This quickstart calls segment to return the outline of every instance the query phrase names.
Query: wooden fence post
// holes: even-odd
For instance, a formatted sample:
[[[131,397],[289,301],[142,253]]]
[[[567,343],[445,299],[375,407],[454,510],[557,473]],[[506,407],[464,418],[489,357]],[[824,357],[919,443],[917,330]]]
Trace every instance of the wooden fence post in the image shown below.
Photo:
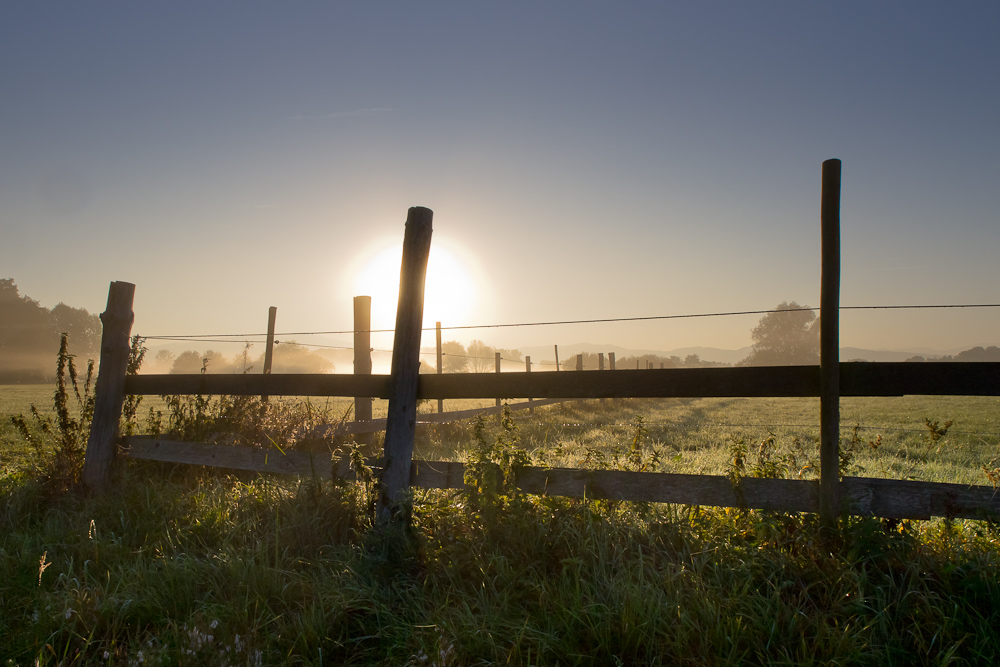
[[[560,366],[558,350],[558,345],[554,345],[555,358],[556,370],[559,371],[561,370]]]
[[[371,375],[372,369],[371,344],[371,296],[356,296],[353,301],[354,319],[354,375]],[[372,398],[355,396],[355,421],[371,421],[373,417],[372,412]],[[373,433],[361,433],[356,436],[357,441],[362,444],[371,444],[373,437]]]
[[[276,306],[271,306],[269,310],[265,351],[263,366],[263,375],[270,375],[272,370],[276,317]],[[266,403],[269,399],[266,393],[261,395],[261,400]]]
[[[498,351],[495,354],[495,372],[500,374],[501,370],[501,355]],[[498,396],[496,399],[496,406],[498,409],[501,405],[501,400]],[[502,413],[498,413],[498,420],[502,422]]]
[[[440,367],[444,366],[444,353],[441,347],[441,322],[434,322],[434,337],[437,342],[437,374],[440,375],[445,371]],[[444,412],[444,398],[438,398],[438,414]]]
[[[609,363],[609,367],[611,371],[616,370],[616,357],[614,352],[609,352],[608,355]]]
[[[83,481],[90,491],[102,491],[109,482],[111,465],[114,459],[124,398],[124,389],[130,350],[130,335],[134,319],[133,304],[135,285],[115,280],[110,286],[106,310],[100,317],[102,322],[102,335],[100,364],[95,391],[95,403],[83,469]]]
[[[383,492],[380,501],[379,513],[382,520],[390,519],[395,505],[404,499],[409,487],[416,418],[416,399],[419,377],[419,359],[426,270],[432,235],[432,210],[422,207],[413,207],[409,209],[405,228],[400,276],[400,287],[393,347],[388,409],[384,449],[385,463],[382,476]]]
[[[532,369],[531,368],[531,359],[530,355],[525,357],[526,372],[530,373]],[[534,414],[534,408],[529,406],[529,414]],[[532,398],[529,395],[528,400],[530,404]]]
[[[820,478],[820,513],[822,523],[829,527],[834,527],[840,514],[839,443],[839,306],[840,278],[840,215],[841,161],[837,159],[823,161],[822,168],[821,219],[822,261],[820,323],[821,429]]]
[[[598,353],[598,368],[601,372],[605,370],[605,357],[604,353]]]
[[[583,369],[583,357],[582,353],[577,355],[576,364],[576,370],[578,371],[582,371]]]

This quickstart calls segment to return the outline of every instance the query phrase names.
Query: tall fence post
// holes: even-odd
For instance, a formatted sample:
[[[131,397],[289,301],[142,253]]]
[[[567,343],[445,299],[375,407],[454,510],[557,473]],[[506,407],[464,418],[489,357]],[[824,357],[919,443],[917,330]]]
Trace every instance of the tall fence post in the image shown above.
[[[558,345],[554,345],[555,360],[556,370],[559,371],[561,370],[560,366],[558,350]]]
[[[609,352],[608,355],[609,363],[609,367],[611,371],[616,370],[616,357],[614,352]]]
[[[276,307],[272,305],[269,309],[267,331],[264,360],[263,365],[263,375],[270,375],[272,370],[274,341],[276,320]],[[262,402],[267,402],[269,397],[265,392],[261,397]]]
[[[95,403],[83,469],[83,482],[90,491],[102,491],[109,482],[111,466],[114,458],[125,394],[124,389],[129,358],[131,329],[134,321],[133,305],[135,285],[131,283],[116,281],[110,284],[106,311],[100,316],[102,323],[101,357],[95,392]]]
[[[443,374],[443,358],[442,335],[441,322],[436,322],[436,374]],[[443,413],[443,399],[438,399],[438,414]]]
[[[422,324],[426,270],[432,235],[432,210],[422,207],[413,207],[409,209],[405,228],[400,276],[400,287],[392,356],[388,409],[384,447],[385,465],[382,476],[383,494],[380,500],[379,515],[384,520],[389,519],[395,505],[404,499],[409,487],[415,431],[421,331]]]
[[[371,342],[371,296],[356,296],[353,301],[354,319],[354,375],[371,375],[372,371]],[[371,421],[373,417],[372,412],[372,398],[355,396],[354,403],[355,421]],[[356,434],[357,442],[364,444],[371,444],[374,435],[369,433]]]
[[[820,359],[821,395],[820,512],[822,523],[829,527],[834,526],[840,514],[839,444],[839,324],[840,262],[840,216],[841,162],[838,158],[823,161],[822,169],[821,220],[822,260],[820,325]]]

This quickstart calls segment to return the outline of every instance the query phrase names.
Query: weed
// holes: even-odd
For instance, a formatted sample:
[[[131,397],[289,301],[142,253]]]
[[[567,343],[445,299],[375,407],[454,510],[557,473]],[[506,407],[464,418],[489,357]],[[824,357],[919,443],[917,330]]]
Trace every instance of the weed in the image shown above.
[[[11,422],[23,437],[35,450],[40,472],[51,490],[60,491],[75,486],[80,480],[85,449],[94,410],[94,397],[91,392],[93,383],[94,361],[89,359],[81,393],[79,378],[73,355],[69,353],[68,334],[62,333],[57,357],[56,388],[53,397],[55,417],[44,415],[33,403],[30,408],[30,419],[21,414],[11,417]]]

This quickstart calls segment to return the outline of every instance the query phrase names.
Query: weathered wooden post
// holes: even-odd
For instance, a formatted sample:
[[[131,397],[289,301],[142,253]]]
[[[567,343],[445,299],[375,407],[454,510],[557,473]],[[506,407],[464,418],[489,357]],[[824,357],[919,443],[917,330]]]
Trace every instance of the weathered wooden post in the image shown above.
[[[614,352],[609,352],[608,355],[609,363],[609,367],[611,371],[616,370],[616,357]]]
[[[576,370],[578,371],[582,371],[583,369],[583,357],[582,353],[577,355],[576,364]]]
[[[409,487],[416,419],[416,396],[418,387],[419,359],[425,280],[432,233],[432,210],[422,207],[413,207],[409,209],[405,228],[400,276],[400,288],[392,355],[388,410],[384,448],[385,464],[382,476],[382,492],[379,513],[383,520],[389,519],[395,506],[404,499]]]
[[[356,296],[353,301],[354,319],[354,372],[355,376],[371,375],[372,371],[371,344],[371,296]],[[372,412],[372,397],[354,396],[355,421],[371,421],[373,417]],[[362,444],[371,444],[373,437],[373,433],[362,433],[356,435],[356,440]]]
[[[598,368],[601,372],[605,370],[605,357],[604,353],[598,353]]]
[[[100,365],[95,390],[95,403],[83,469],[83,482],[90,491],[101,491],[107,486],[118,440],[122,408],[125,396],[124,389],[130,350],[130,335],[134,319],[133,304],[135,285],[115,280],[110,286],[106,310],[100,317],[102,322],[102,335]]]
[[[551,346],[556,349],[556,368],[557,372],[562,370],[559,366],[559,347],[560,346],[556,345]]]
[[[526,372],[530,373],[532,369],[531,368],[531,357],[526,355],[525,360]],[[534,414],[534,408],[529,406],[529,414]],[[527,401],[531,402],[532,398],[529,396]]]
[[[498,351],[495,354],[495,372],[500,374],[501,370],[501,355]],[[495,406],[500,409],[501,403],[501,399],[497,396]],[[498,420],[502,421],[502,411],[498,415]]]
[[[271,306],[269,310],[265,351],[263,366],[263,375],[270,375],[272,370],[276,317],[276,306]],[[265,392],[261,397],[262,402],[268,402],[268,396]]]
[[[828,527],[834,527],[840,514],[839,446],[839,313],[840,271],[840,217],[841,161],[837,158],[822,162],[821,221],[822,258],[820,325],[821,428],[820,479],[820,513],[822,523]]]
[[[443,374],[443,358],[442,335],[441,322],[436,322],[436,374]],[[438,399],[438,414],[443,413],[443,399]]]

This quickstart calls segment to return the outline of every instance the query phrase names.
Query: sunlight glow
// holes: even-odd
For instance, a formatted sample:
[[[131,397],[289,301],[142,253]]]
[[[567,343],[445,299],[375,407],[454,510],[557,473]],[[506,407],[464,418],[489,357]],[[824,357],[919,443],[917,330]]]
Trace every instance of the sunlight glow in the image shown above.
[[[471,324],[470,318],[480,312],[479,304],[483,301],[483,282],[476,275],[476,270],[460,258],[460,253],[440,243],[432,243],[427,271],[424,308],[424,327],[432,327],[438,320],[446,326]],[[360,258],[358,270],[353,272],[354,294],[372,296],[372,329],[390,329],[394,327],[397,303],[402,249],[398,243],[391,246],[383,246]]]

